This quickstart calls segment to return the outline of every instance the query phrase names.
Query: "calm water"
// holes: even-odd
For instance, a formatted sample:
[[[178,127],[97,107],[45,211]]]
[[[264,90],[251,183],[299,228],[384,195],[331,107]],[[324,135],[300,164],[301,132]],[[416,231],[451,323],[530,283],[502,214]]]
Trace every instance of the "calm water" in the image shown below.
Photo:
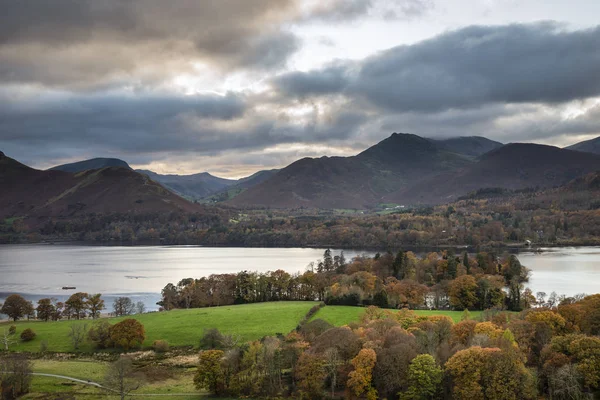
[[[208,276],[213,273],[234,273],[244,270],[264,272],[282,269],[291,273],[304,271],[309,263],[321,259],[323,249],[279,248],[217,248],[178,246],[174,247],[111,247],[56,245],[0,245],[0,299],[11,293],[19,293],[32,300],[50,296],[63,299],[75,291],[62,290],[62,286],[75,286],[77,290],[92,293],[102,293],[109,307],[113,298],[124,294],[137,301],[143,301],[150,310],[158,308],[155,304],[160,298],[160,290],[169,282],[176,283],[183,278]],[[600,247],[590,248],[571,248],[549,249],[542,254],[526,253],[518,254],[521,262],[533,271],[529,285],[534,292],[540,291],[571,295],[579,293],[600,293]],[[351,251],[344,251],[348,260],[359,253]]]
[[[121,295],[129,296],[135,301],[143,301],[149,310],[157,309],[156,303],[160,298],[160,291],[169,282],[176,283],[184,278],[197,278],[216,273],[236,273],[242,270],[263,272],[281,269],[291,273],[305,271],[308,264],[322,258],[323,249],[290,248],[217,248],[186,246],[160,247],[153,246],[134,247],[75,246],[65,245],[0,245],[0,301],[10,293],[19,293],[32,300],[50,296],[63,300],[75,291],[62,290],[62,286],[75,286],[79,292],[102,293],[109,307],[113,299]],[[347,260],[357,255],[357,251],[344,251]],[[340,252],[334,250],[332,254],[336,255]]]

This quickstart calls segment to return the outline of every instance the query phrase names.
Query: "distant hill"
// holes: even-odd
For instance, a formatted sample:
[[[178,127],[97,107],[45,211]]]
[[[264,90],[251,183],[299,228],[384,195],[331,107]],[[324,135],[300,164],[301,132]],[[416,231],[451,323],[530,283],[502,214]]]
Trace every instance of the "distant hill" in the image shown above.
[[[221,202],[231,200],[249,188],[259,184],[276,174],[280,170],[276,169],[269,170],[261,170],[247,177],[237,180],[235,184],[231,185],[204,198],[203,201],[208,202]]]
[[[465,137],[458,137],[446,139],[429,139],[448,151],[472,157],[478,157],[488,152],[503,146],[502,143],[478,136],[467,136]]]
[[[92,158],[94,159],[85,160],[77,162],[65,164],[57,166],[49,169],[52,170],[63,171],[65,172],[76,173],[84,171],[109,167],[120,167],[130,169],[132,168],[124,161],[119,159],[111,158]]]
[[[167,188],[182,196],[193,199],[200,199],[210,195],[237,183],[237,180],[226,179],[217,177],[205,172],[191,175],[166,175],[158,174],[152,171],[146,170],[138,170],[136,171],[148,176],[153,180],[160,183]]]
[[[566,149],[584,152],[592,153],[596,154],[600,154],[600,137],[597,138],[577,143],[573,145],[566,147]]]
[[[50,217],[66,217],[89,213],[120,213],[186,211],[198,211],[202,207],[192,203],[172,193],[147,177],[130,169],[121,167],[109,167],[84,171],[75,174],[57,170],[42,171],[31,168],[1,154],[0,162],[0,218],[23,217],[30,219]]]
[[[524,189],[529,187],[548,188],[564,185],[570,181],[586,174],[600,170],[600,156],[592,154],[578,152],[545,145],[515,143],[506,145],[483,155],[477,162],[459,170],[448,172],[422,180],[412,185],[402,188],[396,192],[385,197],[385,201],[406,204],[439,204],[453,201],[458,197],[482,188]]]
[[[349,157],[336,157],[306,158],[299,160],[284,168],[262,183],[252,187],[231,200],[230,204],[237,206],[261,206],[282,208],[291,207],[334,208],[364,208],[379,203],[385,195],[416,181],[446,171],[464,167],[472,162],[468,157],[448,151],[434,142],[411,134],[395,133],[386,139],[355,156]]]

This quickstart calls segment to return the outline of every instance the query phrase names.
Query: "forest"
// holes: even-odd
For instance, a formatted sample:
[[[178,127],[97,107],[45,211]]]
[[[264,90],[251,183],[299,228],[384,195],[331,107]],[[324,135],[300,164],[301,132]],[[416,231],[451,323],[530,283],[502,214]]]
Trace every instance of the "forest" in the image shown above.
[[[519,311],[536,306],[552,307],[567,299],[554,293],[547,297],[545,293],[533,293],[523,285],[528,280],[529,272],[519,261],[516,255],[505,254],[500,256],[492,252],[469,253],[455,254],[451,249],[442,253],[431,252],[419,258],[413,252],[405,251],[378,253],[373,257],[359,256],[347,262],[343,253],[333,256],[331,250],[325,250],[323,259],[309,265],[304,273],[290,274],[282,270],[263,273],[244,271],[234,274],[214,274],[207,277],[182,279],[178,284],[169,283],[162,289],[162,299],[159,304],[164,309],[191,308],[272,301],[299,300],[322,301],[329,305],[368,306],[373,305],[383,308],[396,308],[452,310],[482,310],[491,309]]]
[[[279,210],[275,209],[243,210],[214,206],[206,207],[202,213],[134,214],[87,214],[69,217],[33,221],[23,218],[12,218],[0,223],[0,243],[13,243],[51,241],[79,241],[89,243],[141,244],[173,244],[254,247],[328,247],[385,251],[389,249],[417,247],[469,246],[473,248],[521,246],[528,240],[537,246],[560,245],[598,245],[600,241],[600,205],[591,192],[575,192],[568,195],[552,192],[522,191],[514,192],[483,190],[471,194],[453,204],[433,207],[383,208],[375,210],[323,210],[307,209]]]

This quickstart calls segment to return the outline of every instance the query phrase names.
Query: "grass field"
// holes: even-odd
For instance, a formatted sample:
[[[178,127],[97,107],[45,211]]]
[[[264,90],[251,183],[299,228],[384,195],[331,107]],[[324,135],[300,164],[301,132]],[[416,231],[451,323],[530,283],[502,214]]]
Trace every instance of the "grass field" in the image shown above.
[[[150,346],[154,340],[160,339],[168,341],[173,346],[197,345],[202,334],[205,329],[218,328],[222,333],[239,335],[243,341],[256,340],[268,335],[273,335],[277,333],[287,333],[294,329],[315,302],[271,302],[264,303],[183,310],[175,310],[167,312],[145,314],[133,316],[144,325],[146,333],[146,339],[143,346]],[[23,329],[30,328],[38,334],[32,342],[20,342],[12,346],[10,350],[38,352],[42,341],[47,341],[48,351],[65,352],[74,351],[68,336],[71,324],[87,322],[89,327],[93,321],[71,321],[52,322],[28,321],[17,322],[17,336]],[[80,350],[86,352],[93,351],[91,344],[85,343]],[[1,323],[0,330],[7,329],[12,323]],[[124,318],[111,318],[110,323],[116,323]]]
[[[364,312],[366,308],[347,306],[326,306],[318,311],[313,317],[312,319],[320,318],[330,323],[335,326],[342,326],[354,321],[359,321],[361,316]],[[437,315],[446,315],[453,319],[454,322],[459,322],[463,314],[463,311],[448,311],[426,310],[415,310],[414,312],[418,315],[426,316]],[[478,319],[481,314],[481,311],[471,311],[470,314],[472,319]]]
[[[179,368],[163,379],[155,380],[150,379],[143,382],[138,390],[133,392],[143,399],[143,394],[165,394],[165,396],[153,396],[152,399],[173,398],[172,394],[178,394],[177,399],[196,399],[207,395],[194,389],[193,380],[194,371]],[[106,391],[87,385],[53,377],[34,376],[30,392],[24,399],[41,399],[50,394],[56,395],[60,393],[72,395],[76,398],[97,399],[112,399],[118,397],[108,395]],[[35,372],[62,375],[102,383],[107,367],[106,363],[95,361],[67,361],[35,360],[33,368]],[[180,394],[192,394],[188,397]]]

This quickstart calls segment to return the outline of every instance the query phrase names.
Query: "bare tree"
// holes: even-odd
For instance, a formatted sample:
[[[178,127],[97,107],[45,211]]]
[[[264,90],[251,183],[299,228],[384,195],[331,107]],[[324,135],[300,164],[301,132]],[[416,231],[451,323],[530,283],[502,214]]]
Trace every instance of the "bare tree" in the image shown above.
[[[4,351],[8,351],[11,345],[16,343],[16,339],[13,339],[14,334],[11,334],[9,330],[4,329],[2,336],[0,336],[0,340],[4,347]]]
[[[87,323],[76,323],[70,325],[70,330],[68,335],[70,338],[72,343],[75,350],[78,350],[80,345],[84,342],[87,332]]]
[[[24,354],[14,354],[0,361],[0,393],[10,395],[6,398],[17,398],[22,395],[28,393],[30,387],[32,375],[32,364]]]
[[[146,308],[145,304],[141,301],[138,301],[136,304],[136,314],[142,314],[146,312]]]
[[[115,316],[124,316],[133,314],[135,311],[135,305],[132,300],[128,297],[118,297],[113,303],[113,311]]]
[[[338,368],[341,361],[342,361],[337,348],[333,347],[326,350],[324,354],[325,360],[325,368],[330,378],[331,384],[331,397],[334,398],[335,396],[335,389],[337,384]]]
[[[123,356],[118,360],[110,365],[105,376],[104,381],[105,387],[114,392],[118,393],[121,399],[124,400],[129,393],[138,389],[141,385],[142,377],[135,375],[132,361],[130,357]]]

